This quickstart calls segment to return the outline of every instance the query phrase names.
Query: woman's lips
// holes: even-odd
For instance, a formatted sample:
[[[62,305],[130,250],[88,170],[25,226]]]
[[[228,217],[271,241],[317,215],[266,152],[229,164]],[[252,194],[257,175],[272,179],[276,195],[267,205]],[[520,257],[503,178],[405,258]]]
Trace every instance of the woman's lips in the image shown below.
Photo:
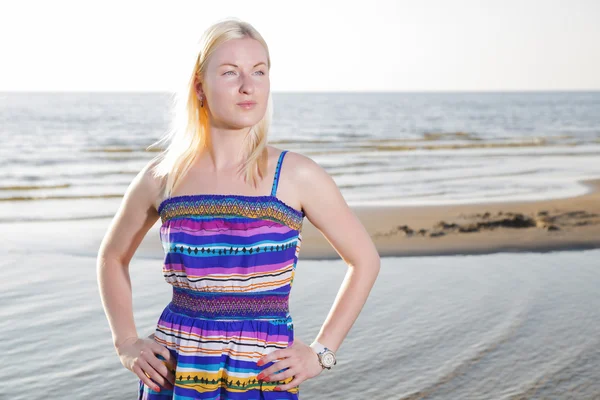
[[[237,103],[237,105],[245,109],[251,109],[255,107],[256,105],[256,103],[254,102],[243,102],[241,103]]]

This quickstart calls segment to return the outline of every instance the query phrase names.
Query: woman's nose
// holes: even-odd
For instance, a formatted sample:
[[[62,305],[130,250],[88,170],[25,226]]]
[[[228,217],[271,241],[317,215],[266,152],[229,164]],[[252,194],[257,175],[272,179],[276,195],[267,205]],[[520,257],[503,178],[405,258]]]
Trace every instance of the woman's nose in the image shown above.
[[[252,77],[247,75],[243,75],[242,79],[242,83],[240,88],[240,92],[250,94],[254,92],[254,84],[252,81]]]
[[[252,85],[244,84],[243,84],[240,89],[240,92],[243,93],[247,94],[251,94],[254,92],[254,88]]]

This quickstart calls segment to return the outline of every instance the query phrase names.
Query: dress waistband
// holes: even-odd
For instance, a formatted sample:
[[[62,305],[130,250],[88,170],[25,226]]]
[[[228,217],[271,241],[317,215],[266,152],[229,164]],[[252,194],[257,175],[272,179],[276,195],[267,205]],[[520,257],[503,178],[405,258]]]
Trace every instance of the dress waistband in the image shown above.
[[[279,320],[283,323],[287,323],[290,318],[289,309],[289,294],[263,293],[258,292],[244,293],[226,292],[222,293],[216,292],[202,292],[173,287],[173,297],[169,306],[172,311],[192,317],[197,318],[224,320],[256,319],[267,320]]]

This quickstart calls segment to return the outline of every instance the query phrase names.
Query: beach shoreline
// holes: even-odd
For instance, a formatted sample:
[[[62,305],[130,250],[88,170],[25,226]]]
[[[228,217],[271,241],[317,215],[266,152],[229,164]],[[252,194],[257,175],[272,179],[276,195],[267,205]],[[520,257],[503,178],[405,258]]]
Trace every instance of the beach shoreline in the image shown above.
[[[459,255],[486,254],[500,252],[541,252],[600,248],[600,179],[580,182],[590,188],[591,192],[575,197],[526,202],[522,201],[449,205],[401,206],[357,206],[350,208],[363,224],[374,242],[381,257]],[[3,244],[8,254],[21,252],[24,247],[37,249],[44,252],[95,256],[111,221],[110,217],[93,219],[14,222],[3,223],[6,232],[11,233],[3,235]],[[301,248],[299,260],[308,259],[316,260],[339,259],[338,253],[319,231],[305,218],[303,223]],[[159,233],[160,218],[142,240],[134,256],[140,258],[162,260],[164,255]],[[47,238],[61,237],[58,241]]]
[[[351,207],[363,224],[373,240],[381,257],[460,255],[485,254],[500,252],[543,252],[563,250],[578,250],[600,248],[600,179],[579,182],[589,188],[591,192],[574,197],[536,201],[514,201],[452,205]],[[302,232],[303,242],[299,259],[334,259],[340,257],[331,245],[306,218]]]

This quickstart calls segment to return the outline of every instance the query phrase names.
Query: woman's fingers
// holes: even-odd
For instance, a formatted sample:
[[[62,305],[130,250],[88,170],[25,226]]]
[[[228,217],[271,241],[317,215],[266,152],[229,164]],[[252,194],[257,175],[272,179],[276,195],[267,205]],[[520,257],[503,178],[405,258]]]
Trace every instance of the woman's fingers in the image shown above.
[[[299,376],[295,376],[293,380],[286,384],[278,386],[279,390],[282,391],[286,391],[290,389],[300,385],[305,379],[300,378]]]
[[[149,375],[146,374],[140,365],[143,363],[137,363],[139,364],[135,364],[132,368],[132,370],[140,379],[145,385],[151,388],[156,391],[160,391],[160,387],[150,379]]]
[[[290,358],[286,358],[282,360],[275,362],[270,366],[262,371],[259,375],[261,378],[270,381],[274,381],[282,379],[285,372],[289,372],[289,368],[292,364]],[[287,378],[287,376],[284,377]]]
[[[153,356],[146,359],[148,363],[156,373],[157,377],[152,376],[155,382],[156,382],[162,386],[171,389],[173,388],[174,380],[174,376],[169,370],[167,366],[163,361],[158,358],[153,354]]]
[[[149,337],[146,339],[138,339],[131,343],[122,343],[117,350],[122,363],[127,368],[136,374],[145,385],[156,391],[160,391],[161,387],[167,389],[173,389],[175,384],[175,367],[176,361],[169,349],[161,345]]]
[[[149,346],[156,355],[157,353],[157,358],[161,360],[162,366],[157,366],[155,367],[173,386],[175,383],[175,379],[174,370],[175,370],[173,357],[170,351],[165,347],[155,342]]]
[[[170,351],[165,347],[153,341],[154,342],[150,343],[150,347],[154,353],[163,357],[163,360],[167,362],[167,364],[171,364],[172,362],[172,356]]]

